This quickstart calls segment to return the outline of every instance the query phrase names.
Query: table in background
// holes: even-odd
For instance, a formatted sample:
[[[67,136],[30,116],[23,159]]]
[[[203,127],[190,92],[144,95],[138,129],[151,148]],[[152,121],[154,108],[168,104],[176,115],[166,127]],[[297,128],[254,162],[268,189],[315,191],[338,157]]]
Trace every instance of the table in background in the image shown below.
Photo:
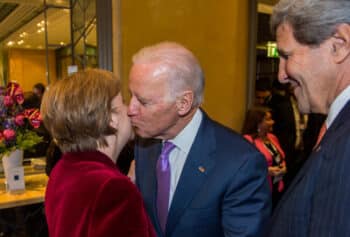
[[[0,209],[8,208],[26,205],[44,202],[44,197],[46,186],[48,178],[45,173],[41,173],[37,174],[25,174],[25,191],[17,193],[12,193],[6,192],[4,178],[0,178]]]
[[[6,192],[4,178],[0,173],[0,236],[19,237],[37,237],[47,236],[46,223],[44,213],[44,207],[43,205],[48,178],[45,173],[45,169],[35,169],[30,165],[24,165],[25,191],[18,193],[12,193]]]

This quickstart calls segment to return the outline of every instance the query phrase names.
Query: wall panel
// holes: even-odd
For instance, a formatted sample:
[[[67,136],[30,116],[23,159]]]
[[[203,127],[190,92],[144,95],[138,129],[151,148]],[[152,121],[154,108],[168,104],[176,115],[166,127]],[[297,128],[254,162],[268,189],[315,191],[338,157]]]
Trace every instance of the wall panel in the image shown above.
[[[246,106],[247,85],[248,39],[248,1],[232,0],[223,0],[219,1],[207,0],[149,0],[137,1],[120,1],[120,38],[115,38],[114,45],[119,44],[120,50],[121,74],[124,94],[127,94],[127,80],[133,54],[143,46],[166,40],[179,42],[193,51],[200,61],[206,76],[206,82],[205,99],[203,107],[213,118],[230,127],[240,130],[244,117]]]
[[[37,50],[15,49],[9,49],[8,58],[9,56],[9,80],[15,80],[20,83],[24,91],[31,91],[34,84],[41,82],[45,85],[47,85],[46,76],[46,54],[44,50]],[[52,84],[56,79],[56,68],[55,51],[49,51],[49,58],[50,78]]]

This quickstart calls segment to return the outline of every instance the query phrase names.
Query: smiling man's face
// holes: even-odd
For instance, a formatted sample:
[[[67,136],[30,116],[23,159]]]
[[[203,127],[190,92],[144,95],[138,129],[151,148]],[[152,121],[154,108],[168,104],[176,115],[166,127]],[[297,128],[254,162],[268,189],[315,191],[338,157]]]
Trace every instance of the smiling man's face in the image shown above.
[[[277,29],[277,44],[280,55],[279,71],[278,76],[280,83],[290,83],[294,94],[297,98],[299,110],[303,113],[327,113],[330,105],[334,98],[336,89],[336,85],[334,69],[334,64],[332,61],[330,42],[327,40],[317,47],[311,47],[307,45],[303,45],[295,40],[292,27],[287,23],[282,23]]]

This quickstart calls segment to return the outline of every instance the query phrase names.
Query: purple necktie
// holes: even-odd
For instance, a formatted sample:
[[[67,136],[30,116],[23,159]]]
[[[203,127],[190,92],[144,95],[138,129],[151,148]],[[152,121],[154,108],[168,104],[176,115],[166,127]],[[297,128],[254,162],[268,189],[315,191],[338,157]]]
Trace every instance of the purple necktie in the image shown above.
[[[157,166],[156,170],[157,174],[157,184],[158,182],[157,191],[157,208],[158,218],[162,229],[165,234],[165,228],[167,220],[169,200],[170,186],[170,177],[171,173],[169,161],[169,155],[171,151],[175,148],[175,144],[165,141],[160,156],[157,162]]]

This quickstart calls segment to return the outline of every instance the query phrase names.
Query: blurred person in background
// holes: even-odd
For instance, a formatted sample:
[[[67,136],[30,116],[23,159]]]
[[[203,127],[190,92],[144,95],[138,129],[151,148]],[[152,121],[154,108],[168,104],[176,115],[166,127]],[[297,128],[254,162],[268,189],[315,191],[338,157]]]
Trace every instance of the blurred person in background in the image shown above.
[[[275,207],[279,200],[284,189],[284,184],[283,177],[287,171],[285,159],[285,154],[280,145],[278,138],[274,135],[272,131],[272,127],[274,122],[271,115],[270,109],[265,107],[255,107],[247,111],[244,123],[242,133],[246,139],[250,142],[263,154],[266,159],[268,166],[268,178],[269,182],[272,192],[272,199],[273,207]]]
[[[133,136],[130,122],[127,113],[126,107],[123,103],[120,91],[120,82],[111,72],[95,69],[78,72],[53,84],[45,94],[42,102],[41,111],[44,123],[63,154],[51,171],[45,195],[45,211],[50,237],[95,237],[99,236],[152,237],[156,235],[144,209],[144,205],[140,194],[136,187],[126,176],[121,174],[116,165],[117,158],[123,147]]]
[[[39,107],[40,109],[40,104],[44,94],[46,90],[46,88],[44,84],[42,83],[37,83],[33,86],[33,90],[32,91],[34,95],[38,98],[39,102]]]
[[[255,103],[254,101],[255,106],[264,106],[268,107],[272,96],[272,88],[271,84],[270,79],[269,77],[260,77],[257,81],[256,79],[255,88]]]
[[[288,187],[300,167],[298,164],[303,152],[304,146],[303,133],[307,127],[308,117],[307,115],[301,114],[297,106],[297,103],[289,84],[280,84],[276,78],[273,82],[273,91],[269,106],[271,109],[272,117],[274,121],[273,130],[274,133],[278,138],[282,148],[285,153],[285,158],[288,171],[284,178],[286,187]]]

